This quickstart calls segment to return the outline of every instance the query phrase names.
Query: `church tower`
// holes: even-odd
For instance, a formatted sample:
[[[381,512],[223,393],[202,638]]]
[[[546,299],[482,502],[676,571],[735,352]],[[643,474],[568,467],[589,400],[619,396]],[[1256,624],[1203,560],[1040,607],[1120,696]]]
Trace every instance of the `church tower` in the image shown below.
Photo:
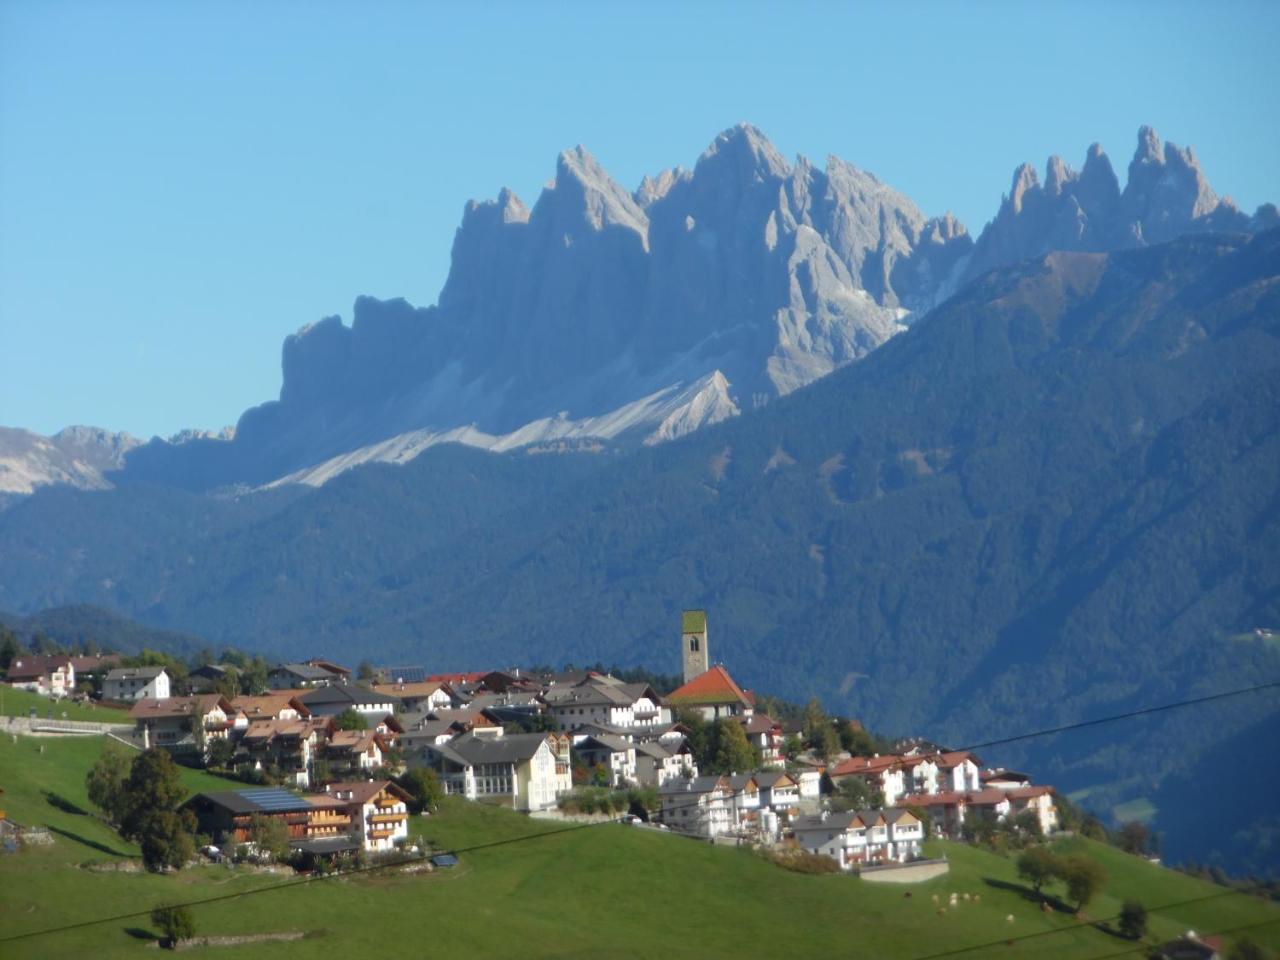
[[[685,610],[682,615],[682,651],[683,679],[686,683],[709,669],[709,660],[707,626],[707,618],[705,610]]]

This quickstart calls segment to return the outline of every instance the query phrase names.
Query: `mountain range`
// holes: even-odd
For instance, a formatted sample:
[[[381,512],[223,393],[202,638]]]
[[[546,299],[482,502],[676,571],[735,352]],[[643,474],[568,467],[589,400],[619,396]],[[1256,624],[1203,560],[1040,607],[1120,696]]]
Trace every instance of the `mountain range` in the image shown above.
[[[363,461],[405,462],[434,444],[453,441],[500,452],[539,443],[562,449],[605,441],[625,446],[663,442],[769,403],[867,354],[983,272],[1055,250],[1108,251],[1158,243],[1189,232],[1255,230],[1280,222],[1271,204],[1249,217],[1211,189],[1193,154],[1142,128],[1123,190],[1102,147],[1093,144],[1080,172],[1051,156],[1042,185],[1030,165],[1019,166],[998,212],[975,242],[951,215],[927,219],[911,200],[865,171],[832,156],[820,170],[802,156],[790,165],[756,128],[743,124],[721,133],[689,171],[673,167],[628,192],[582,146],[559,155],[555,176],[531,208],[505,188],[494,201],[468,203],[455,237],[450,272],[436,305],[419,309],[402,300],[357,299],[350,327],[332,316],[303,328],[284,342],[280,398],[244,412],[235,430],[130,444],[92,468],[49,469],[38,437],[0,436],[0,491],[24,494],[41,482],[99,488],[111,482],[175,485],[194,490],[288,483],[319,484]]]
[[[786,164],[752,127],[725,132],[690,171],[673,170],[624,192],[582,151],[562,155],[555,180],[530,211],[511,194],[467,208],[440,303],[425,309],[362,298],[351,327],[327,319],[286,341],[281,399],[246,412],[231,438],[149,442],[99,469],[110,490],[46,484],[0,511],[0,608],[22,613],[92,603],[156,627],[284,657],[319,654],[462,669],[572,661],[673,668],[680,608],[702,606],[712,614],[712,653],[745,685],[859,716],[873,729],[962,745],[1224,690],[1280,675],[1280,653],[1269,633],[1280,616],[1280,238],[1273,206],[1246,217],[1209,188],[1192,155],[1143,130],[1123,190],[1097,147],[1078,173],[1051,159],[1044,180],[1020,167],[998,214],[974,242],[951,218],[925,219],[905,198],[841,161]],[[1169,854],[1267,871],[1280,859],[1280,820],[1272,810],[1194,787],[1280,732],[1274,695],[1261,694],[996,751],[986,760],[1027,767],[1100,810],[1152,809]],[[1274,797],[1280,775],[1266,769],[1253,793]]]

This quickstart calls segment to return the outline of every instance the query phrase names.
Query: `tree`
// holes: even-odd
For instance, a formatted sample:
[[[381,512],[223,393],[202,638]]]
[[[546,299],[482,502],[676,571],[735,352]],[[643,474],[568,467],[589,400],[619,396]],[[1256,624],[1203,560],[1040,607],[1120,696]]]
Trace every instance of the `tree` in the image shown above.
[[[1083,854],[1068,856],[1062,860],[1059,875],[1066,886],[1068,899],[1076,904],[1076,911],[1078,914],[1106,882],[1106,874],[1104,868],[1097,862]]]
[[[881,808],[884,804],[883,792],[878,788],[873,786],[860,776],[847,776],[836,786],[831,803],[833,809],[840,811],[875,809]]]
[[[1137,855],[1145,855],[1150,847],[1150,834],[1146,825],[1139,821],[1129,821],[1120,826],[1116,834],[1116,844],[1125,852]]]
[[[1047,847],[1038,845],[1029,848],[1020,855],[1017,861],[1018,876],[1031,884],[1036,894],[1040,895],[1044,885],[1054,880],[1059,874],[1061,867],[1061,859]]]
[[[213,768],[226,770],[232,766],[235,754],[235,745],[226,737],[221,737],[210,740],[207,765]]]
[[[108,741],[100,756],[86,776],[86,784],[89,800],[103,811],[109,821],[114,824],[120,824],[126,810],[126,784],[130,774],[130,755],[124,747],[112,741]]]
[[[792,734],[785,739],[782,749],[782,753],[787,760],[793,761],[804,751],[804,745],[800,737],[796,734]]]
[[[174,811],[187,795],[187,790],[181,781],[178,769],[167,751],[160,748],[153,748],[143,752],[134,759],[125,785],[121,829],[122,834],[131,839],[140,838],[147,821],[156,813]]]
[[[1033,810],[1028,809],[1007,820],[1012,830],[1024,836],[1038,839],[1043,837],[1043,828],[1039,815]]]
[[[840,724],[839,735],[841,748],[847,751],[854,756],[869,756],[876,752],[875,740],[867,731],[854,721],[845,721]]]
[[[22,655],[22,650],[13,631],[6,628],[0,628],[0,670],[7,671],[13,660]]]
[[[158,906],[152,910],[150,917],[152,923],[158,927],[172,949],[178,942],[189,939],[194,936],[195,930],[194,916],[188,907],[180,905],[173,906]]]
[[[340,730],[363,730],[367,729],[368,725],[367,719],[359,712],[350,706],[335,717],[335,726]]]
[[[712,768],[725,773],[752,771],[758,766],[758,756],[747,739],[742,725],[735,718],[722,718],[715,723],[717,746]]]
[[[160,872],[166,869],[179,870],[195,856],[195,846],[192,834],[195,824],[189,813],[185,816],[173,810],[161,810],[153,813],[146,821],[139,836],[139,842],[144,865],[149,872]]]
[[[251,661],[242,668],[240,676],[241,686],[245,695],[260,695],[267,689],[268,681],[269,667],[265,660],[259,655],[254,657]]]
[[[357,669],[357,681],[370,681],[375,679],[375,673],[371,664],[366,660],[359,662]]]
[[[287,857],[289,848],[287,827],[281,818],[254,814],[250,822],[249,839],[256,847],[259,852],[269,855],[273,860],[282,861]]]
[[[431,812],[437,809],[444,792],[436,771],[428,768],[415,768],[409,770],[399,778],[399,785],[409,793],[412,799],[410,806],[411,812],[416,813]]]
[[[1144,936],[1147,928],[1147,912],[1145,906],[1139,901],[1130,898],[1123,903],[1118,924],[1120,932],[1126,937],[1133,940],[1137,940]]]

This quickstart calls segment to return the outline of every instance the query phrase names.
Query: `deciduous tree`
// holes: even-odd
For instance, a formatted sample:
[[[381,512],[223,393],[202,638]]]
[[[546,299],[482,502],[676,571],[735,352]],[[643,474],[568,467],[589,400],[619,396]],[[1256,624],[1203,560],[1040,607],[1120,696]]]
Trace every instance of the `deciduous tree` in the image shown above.
[[[1063,858],[1059,874],[1066,886],[1068,899],[1075,904],[1076,911],[1080,912],[1084,907],[1101,889],[1106,881],[1106,873],[1101,864],[1085,855],[1078,854]]]
[[[1140,939],[1146,932],[1148,918],[1146,907],[1139,901],[1130,898],[1123,903],[1118,922],[1119,929],[1122,935],[1134,940]]]
[[[1047,847],[1038,845],[1029,848],[1020,855],[1017,861],[1018,876],[1031,884],[1037,895],[1041,894],[1044,885],[1053,881],[1059,874],[1061,867],[1061,859]]]
[[[195,920],[190,908],[180,905],[158,906],[151,911],[151,921],[161,932],[172,949],[180,942],[192,938],[195,933]]]

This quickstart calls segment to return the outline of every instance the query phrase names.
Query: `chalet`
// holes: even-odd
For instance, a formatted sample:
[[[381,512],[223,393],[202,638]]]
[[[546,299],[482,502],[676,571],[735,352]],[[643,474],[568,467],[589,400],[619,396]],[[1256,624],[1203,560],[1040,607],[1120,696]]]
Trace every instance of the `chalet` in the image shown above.
[[[163,667],[155,666],[115,668],[109,671],[103,682],[103,698],[107,700],[124,701],[150,699],[164,699],[170,697],[171,678]]]
[[[925,834],[923,822],[908,810],[895,808],[841,813],[824,812],[818,815],[798,818],[793,825],[797,845],[811,853],[835,859],[842,870],[849,870],[858,865],[910,860],[919,857]]]
[[[236,754],[236,765],[247,765],[253,769],[273,769],[300,787],[310,785],[315,760],[333,725],[330,717],[283,719],[263,719],[249,722],[240,738]]]
[[[335,716],[349,709],[353,709],[367,718],[381,718],[394,712],[400,703],[395,697],[384,692],[376,693],[356,685],[333,684],[310,689],[300,694],[299,699],[314,716]]]
[[[367,780],[351,782],[334,782],[326,785],[324,799],[338,802],[344,805],[353,832],[357,834],[364,849],[370,852],[383,852],[393,849],[395,844],[408,836],[408,810],[409,794],[393,782]]]
[[[731,788],[726,778],[721,776],[703,776],[687,779],[671,779],[658,788],[662,807],[662,823],[674,830],[697,836],[712,838],[733,833],[736,827],[735,805]]]
[[[63,655],[21,655],[12,661],[6,675],[6,680],[12,687],[33,691],[41,694],[60,698],[69,695],[75,687],[76,673],[71,657]]]
[[[352,671],[331,661],[321,658],[312,658],[305,661],[307,666],[322,669],[329,673],[333,678],[334,683],[350,683]]]
[[[234,727],[237,713],[231,702],[218,693],[159,699],[144,699],[136,701],[128,713],[135,724],[135,736],[141,740],[144,749],[152,747],[163,747],[173,752],[194,752],[206,757],[209,743],[216,739],[226,739]]]
[[[331,775],[342,776],[355,776],[364,775],[383,766],[386,743],[383,736],[374,731],[364,730],[335,730],[321,747]]]
[[[419,742],[414,749],[404,751],[407,765],[436,769],[447,793],[508,804],[519,810],[542,810],[554,807],[559,796],[572,788],[569,737],[550,733],[480,736],[471,731],[442,744]]]
[[[663,699],[667,707],[674,711],[685,709],[698,712],[709,722],[723,717],[750,717],[754,711],[754,698],[740,688],[722,665],[716,665],[693,678]]]
[[[502,727],[480,712],[465,709],[431,711],[427,713],[402,717],[405,730],[399,738],[406,750],[424,743],[444,743],[464,733],[475,731],[478,735],[495,736],[502,734]]]

